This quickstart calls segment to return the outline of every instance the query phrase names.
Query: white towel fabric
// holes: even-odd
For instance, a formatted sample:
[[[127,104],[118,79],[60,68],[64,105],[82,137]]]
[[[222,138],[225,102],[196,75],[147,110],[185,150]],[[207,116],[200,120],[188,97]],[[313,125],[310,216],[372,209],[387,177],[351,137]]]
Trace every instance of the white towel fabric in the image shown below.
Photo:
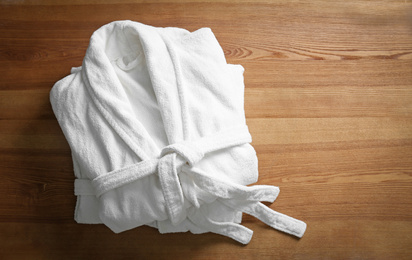
[[[75,175],[75,193],[77,200],[75,219],[78,223],[103,223],[116,233],[144,225],[155,227],[162,233],[190,231],[196,233],[212,232],[230,237],[244,244],[249,242],[253,232],[240,224],[243,212],[254,216],[274,228],[301,238],[306,228],[305,223],[274,211],[264,205],[260,201],[274,202],[280,190],[276,187],[263,185],[245,186],[257,181],[257,159],[245,120],[243,105],[243,66],[227,64],[222,50],[210,28],[202,28],[192,33],[180,28],[157,28],[130,21],[116,21],[102,27],[93,34],[81,67],[73,68],[71,74],[56,83],[51,91],[50,98],[54,112],[71,148]]]

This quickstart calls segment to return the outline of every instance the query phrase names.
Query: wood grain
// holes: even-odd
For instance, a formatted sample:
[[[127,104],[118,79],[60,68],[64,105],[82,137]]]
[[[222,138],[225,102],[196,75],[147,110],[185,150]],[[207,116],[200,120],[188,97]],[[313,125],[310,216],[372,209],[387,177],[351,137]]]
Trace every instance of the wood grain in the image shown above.
[[[119,258],[154,259],[316,259],[409,259],[412,254],[412,53],[412,1],[259,1],[156,1],[119,0],[3,1],[0,6],[0,259],[115,259]],[[252,242],[244,247],[227,238],[212,234],[199,235],[175,234],[161,235],[154,229],[142,227],[116,235],[103,225],[78,225],[73,220],[74,205],[72,164],[70,151],[49,104],[49,91],[55,82],[69,73],[71,67],[80,66],[92,32],[109,21],[130,19],[155,26],[175,26],[193,30],[203,27],[211,27],[223,49],[229,63],[240,64],[245,67],[245,113],[259,159],[259,183],[280,186],[280,197],[269,207],[306,221],[308,225],[307,234],[299,240],[271,229],[252,217],[244,215],[244,224],[255,231]]]

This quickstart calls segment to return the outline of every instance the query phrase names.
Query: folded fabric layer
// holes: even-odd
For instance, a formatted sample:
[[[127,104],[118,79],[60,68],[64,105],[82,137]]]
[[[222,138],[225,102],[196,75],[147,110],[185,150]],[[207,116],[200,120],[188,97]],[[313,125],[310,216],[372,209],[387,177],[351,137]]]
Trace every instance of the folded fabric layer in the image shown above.
[[[93,34],[81,68],[72,68],[72,73],[55,84],[50,94],[53,110],[71,148],[75,177],[75,194],[77,198],[75,220],[79,223],[103,223],[117,233],[143,225],[155,227],[162,233],[191,231],[196,234],[210,232],[225,235],[245,244],[249,242],[253,232],[240,224],[242,212],[252,215],[274,228],[299,237],[305,232],[306,223],[273,211],[260,201],[274,202],[280,190],[276,187],[263,185],[245,186],[257,181],[257,158],[245,120],[243,105],[243,66],[227,64],[222,49],[209,28],[203,28],[191,33],[180,28],[157,28],[130,21],[117,21],[101,27]]]

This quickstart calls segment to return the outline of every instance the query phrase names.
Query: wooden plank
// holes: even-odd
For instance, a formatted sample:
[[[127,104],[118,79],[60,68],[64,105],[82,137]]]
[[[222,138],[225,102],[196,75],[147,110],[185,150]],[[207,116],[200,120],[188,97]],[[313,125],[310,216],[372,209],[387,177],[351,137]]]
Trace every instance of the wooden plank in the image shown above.
[[[142,259],[167,259],[172,255],[179,259],[237,259],[241,257],[247,259],[271,259],[275,258],[288,259],[311,259],[326,258],[330,259],[341,258],[345,259],[355,257],[362,258],[385,259],[394,257],[398,259],[407,259],[412,252],[408,242],[409,238],[409,231],[412,227],[410,221],[397,221],[389,220],[385,222],[369,220],[349,220],[344,223],[334,220],[319,220],[310,222],[312,228],[308,230],[308,234],[317,239],[307,240],[297,240],[289,236],[271,230],[262,225],[254,226],[256,237],[248,246],[242,246],[223,237],[210,234],[197,235],[189,234],[173,234],[159,235],[155,229],[144,227],[116,235],[101,226],[80,225],[72,224],[43,224],[21,223],[0,224],[0,231],[7,236],[1,236],[0,240],[2,244],[14,251],[13,255],[4,253],[12,259],[32,258],[39,259],[68,259],[89,257],[96,258],[125,258],[130,257]],[[24,240],[15,239],[23,235],[28,238]],[[334,230],[346,230],[338,235]],[[395,228],[398,232],[392,232]]]

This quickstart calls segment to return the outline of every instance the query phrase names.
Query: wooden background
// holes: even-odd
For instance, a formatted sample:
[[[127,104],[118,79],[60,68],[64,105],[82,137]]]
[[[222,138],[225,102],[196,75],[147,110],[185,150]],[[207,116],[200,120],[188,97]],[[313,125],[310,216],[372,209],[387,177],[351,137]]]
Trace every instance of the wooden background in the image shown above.
[[[120,0],[99,2],[94,0],[36,1],[0,1],[0,259],[11,259],[235,259],[412,259],[412,1],[231,1],[227,2],[169,1],[151,4],[146,1]],[[193,235],[188,233],[161,235],[154,229],[142,227],[116,235],[103,225],[79,225],[72,220],[75,201],[73,193],[73,174],[69,147],[52,112],[48,95],[54,83],[69,73],[71,67],[80,66],[92,32],[109,21],[129,19],[156,26],[175,26],[193,30],[203,27],[211,27],[230,62],[245,66],[245,107],[248,123],[259,158],[260,183],[280,186],[280,196],[271,208],[308,222],[308,230],[300,240],[271,229],[250,216],[244,216],[244,225],[256,231],[250,245],[243,246],[227,238],[215,234]]]

